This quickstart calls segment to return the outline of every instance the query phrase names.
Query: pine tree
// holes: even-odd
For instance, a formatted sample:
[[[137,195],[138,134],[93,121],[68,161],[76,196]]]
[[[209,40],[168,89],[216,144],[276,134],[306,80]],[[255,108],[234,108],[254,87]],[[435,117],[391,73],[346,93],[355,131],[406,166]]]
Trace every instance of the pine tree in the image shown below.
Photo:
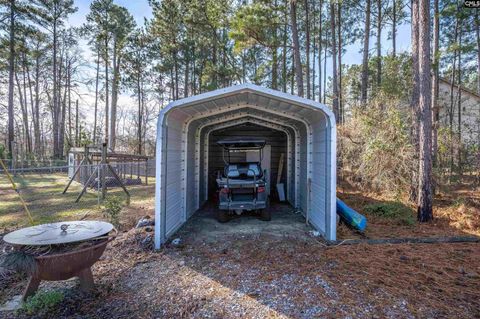
[[[431,96],[432,92],[431,88],[430,45],[430,4],[428,0],[418,0],[418,15],[419,19],[418,32],[418,62],[419,84],[419,96],[418,100],[419,118],[419,153],[418,188],[417,217],[420,222],[427,222],[433,219],[432,206],[432,163],[431,159],[432,143],[432,137]]]
[[[53,82],[52,99],[52,115],[53,121],[52,125],[53,135],[53,156],[55,159],[59,159],[63,157],[63,144],[60,144],[60,135],[63,134],[64,127],[61,126],[61,113],[59,81],[59,62],[58,51],[59,35],[65,20],[70,14],[74,13],[77,9],[74,5],[74,0],[33,0],[33,1],[37,7],[37,13],[38,17],[37,22],[51,34],[52,38],[52,66],[53,64],[52,73]]]
[[[371,4],[371,0],[366,0],[365,23],[364,33],[363,46],[362,72],[361,79],[361,100],[364,105],[367,101],[367,97],[368,75],[368,60],[369,50],[370,28]]]

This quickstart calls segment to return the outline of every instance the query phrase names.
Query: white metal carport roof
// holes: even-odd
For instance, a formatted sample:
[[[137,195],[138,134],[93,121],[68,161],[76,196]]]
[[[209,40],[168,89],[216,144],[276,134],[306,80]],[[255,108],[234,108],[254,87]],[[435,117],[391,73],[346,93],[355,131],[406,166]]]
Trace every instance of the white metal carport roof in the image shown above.
[[[158,118],[156,160],[155,244],[156,249],[183,224],[202,204],[206,197],[205,183],[201,183],[202,171],[206,170],[205,162],[199,159],[209,155],[203,146],[208,135],[208,128],[237,120],[247,122],[259,122],[272,128],[279,126],[294,134],[294,144],[289,155],[295,158],[294,173],[287,182],[294,185],[296,196],[289,202],[303,213],[309,223],[330,240],[336,239],[336,132],[335,117],[329,108],[317,102],[250,84],[243,84],[190,97],[172,102],[161,111]]]

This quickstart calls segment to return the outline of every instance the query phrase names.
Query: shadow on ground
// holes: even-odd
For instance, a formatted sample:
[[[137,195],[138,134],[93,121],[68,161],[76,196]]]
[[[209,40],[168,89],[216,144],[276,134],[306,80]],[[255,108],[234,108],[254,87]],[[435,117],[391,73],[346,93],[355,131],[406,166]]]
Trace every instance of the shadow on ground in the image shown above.
[[[268,235],[280,237],[307,237],[309,231],[313,230],[312,226],[307,225],[303,216],[300,212],[296,212],[293,207],[287,204],[276,203],[267,208],[271,211],[272,221],[264,221],[260,220],[257,214],[253,212],[244,213],[240,216],[235,214],[228,223],[219,223],[216,218],[217,212],[216,206],[209,201],[203,208],[196,212],[178,232],[174,237],[178,237],[191,238],[187,235],[194,232],[196,240],[200,240],[208,242],[222,241],[225,236],[237,235],[244,236],[253,236]]]
[[[140,248],[140,244],[153,235],[149,229],[134,229],[121,234],[93,269],[97,284],[97,293],[83,295],[75,289],[76,281],[43,284],[41,289],[61,289],[67,297],[59,307],[45,313],[39,313],[39,318],[157,318],[240,318],[384,318],[447,317],[478,318],[480,314],[480,245],[474,243],[464,244],[439,244],[363,245],[326,247],[321,239],[309,235],[311,228],[305,224],[305,219],[288,205],[272,205],[272,222],[263,222],[253,215],[237,217],[223,225],[215,220],[215,205],[208,205],[193,216],[172,238],[181,238],[179,246],[169,243],[157,253]],[[370,236],[403,235],[434,235],[435,225],[425,227],[416,225],[402,228],[388,220],[369,217]],[[347,203],[360,211],[368,203],[383,202],[367,195],[342,193]],[[445,222],[443,230],[452,233],[456,228]],[[22,315],[8,314],[7,319]],[[145,214],[141,209],[137,214]]]

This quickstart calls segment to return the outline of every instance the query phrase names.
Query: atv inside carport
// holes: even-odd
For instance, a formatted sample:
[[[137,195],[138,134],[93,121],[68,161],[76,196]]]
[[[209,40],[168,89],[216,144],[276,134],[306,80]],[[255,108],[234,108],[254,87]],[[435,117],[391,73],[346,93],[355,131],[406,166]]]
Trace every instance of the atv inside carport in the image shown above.
[[[272,181],[281,181],[285,167],[283,163],[287,149],[287,137],[283,132],[251,123],[244,123],[227,128],[215,130],[209,135],[208,167],[210,180],[209,197],[217,208],[217,220],[222,223],[230,221],[233,217],[243,215],[256,216],[264,221],[270,221],[273,210],[267,208],[271,199],[274,203],[278,201],[277,188],[271,186]]]

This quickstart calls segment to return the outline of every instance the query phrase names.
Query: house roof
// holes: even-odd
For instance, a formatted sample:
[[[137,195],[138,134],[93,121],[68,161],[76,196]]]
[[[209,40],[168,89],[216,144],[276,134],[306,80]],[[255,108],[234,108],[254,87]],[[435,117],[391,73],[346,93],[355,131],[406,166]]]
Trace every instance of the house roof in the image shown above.
[[[480,99],[480,94],[476,92],[466,88],[462,86],[460,86],[460,90],[468,93],[479,99]],[[444,78],[440,78],[439,81],[449,85],[450,86],[452,85],[451,81],[448,80]],[[458,84],[454,84],[454,87],[458,90],[459,87]]]

